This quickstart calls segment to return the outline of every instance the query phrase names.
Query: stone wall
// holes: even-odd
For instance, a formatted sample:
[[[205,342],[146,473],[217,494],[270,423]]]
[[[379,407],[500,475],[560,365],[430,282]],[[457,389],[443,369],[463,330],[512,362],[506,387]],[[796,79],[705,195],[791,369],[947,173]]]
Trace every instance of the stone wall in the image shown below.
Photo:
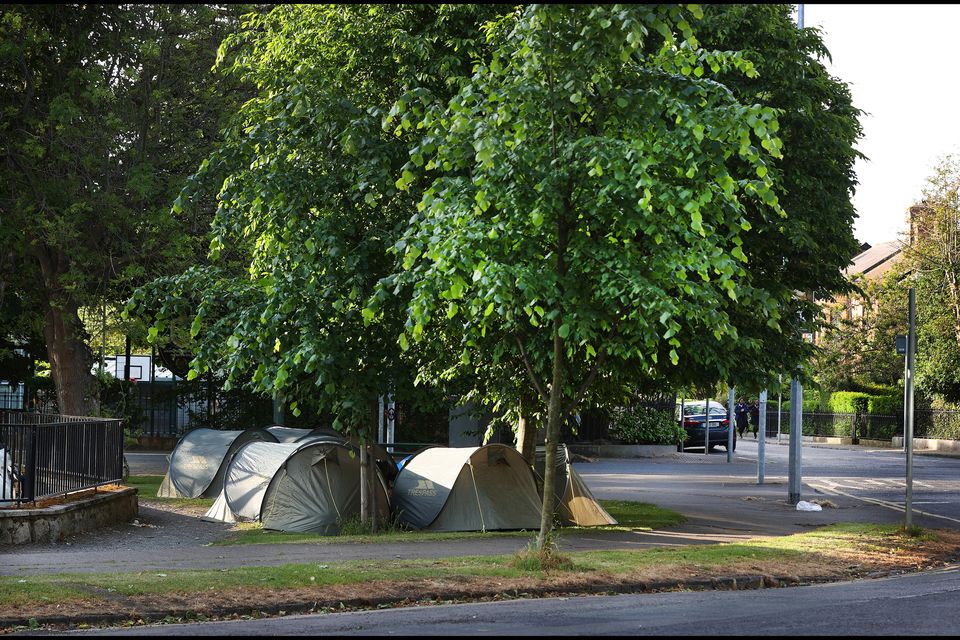
[[[68,536],[132,520],[138,516],[137,488],[125,488],[117,491],[100,491],[88,497],[71,503],[43,508],[13,509],[0,509],[0,546],[59,541]]]
[[[677,447],[673,445],[602,445],[580,444],[567,444],[568,448],[571,452],[589,457],[608,458],[646,458],[672,456],[677,455]]]

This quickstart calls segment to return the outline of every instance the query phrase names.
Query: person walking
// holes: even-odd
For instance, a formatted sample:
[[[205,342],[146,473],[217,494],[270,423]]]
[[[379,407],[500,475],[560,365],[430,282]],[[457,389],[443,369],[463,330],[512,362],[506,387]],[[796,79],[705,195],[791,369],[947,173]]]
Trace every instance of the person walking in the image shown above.
[[[755,440],[758,437],[759,425],[760,403],[757,399],[750,408],[750,420]]]
[[[742,438],[748,426],[748,407],[743,398],[740,398],[735,405],[735,416],[736,428],[740,438]]]

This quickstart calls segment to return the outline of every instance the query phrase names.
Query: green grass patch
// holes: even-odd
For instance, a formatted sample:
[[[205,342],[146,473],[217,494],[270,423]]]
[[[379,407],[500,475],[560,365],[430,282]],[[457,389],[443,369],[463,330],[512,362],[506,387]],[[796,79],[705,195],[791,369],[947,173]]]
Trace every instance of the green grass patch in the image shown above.
[[[354,533],[354,531],[363,531],[363,527],[355,526],[347,527],[342,535],[330,536],[311,533],[269,531],[263,529],[259,523],[244,523],[237,526],[240,530],[227,539],[215,542],[214,546],[256,544],[299,543],[310,542],[322,544],[338,543],[368,543],[434,541],[497,537],[525,537],[531,534],[527,531],[457,532],[409,531],[392,524],[376,533]],[[623,501],[601,500],[600,504],[618,521],[618,525],[598,527],[570,527],[558,529],[557,533],[562,537],[564,531],[608,530],[650,530],[659,529],[683,523],[686,519],[677,512],[644,503]]]
[[[163,476],[151,475],[131,475],[125,485],[138,488],[138,496],[140,499],[161,501],[165,502],[174,503],[185,506],[210,507],[214,503],[214,499],[204,498],[164,498],[156,497],[163,480]]]
[[[600,505],[613,517],[618,521],[619,525],[601,528],[607,529],[612,528],[620,528],[650,530],[660,529],[681,524],[687,520],[681,513],[644,503],[612,500],[599,500]]]
[[[279,566],[256,566],[218,570],[160,571],[114,574],[69,574],[22,577],[0,577],[0,608],[46,601],[64,603],[98,600],[110,594],[134,596],[170,593],[198,593],[212,589],[231,590],[262,587],[278,589],[331,585],[360,584],[376,580],[397,581],[404,580],[470,577],[495,579],[544,576],[543,564],[517,562],[518,555],[398,560],[373,559],[361,561],[290,564]],[[760,539],[728,544],[701,545],[667,548],[563,553],[563,562],[550,571],[604,572],[614,576],[628,575],[653,565],[662,574],[677,568],[678,575],[687,575],[690,567],[718,568],[747,559],[755,564],[770,563],[808,558],[814,553],[827,560],[873,547],[889,549],[892,541],[899,548],[907,548],[935,538],[935,534],[926,533],[916,536],[901,531],[897,525],[839,524],[806,533],[770,539]]]

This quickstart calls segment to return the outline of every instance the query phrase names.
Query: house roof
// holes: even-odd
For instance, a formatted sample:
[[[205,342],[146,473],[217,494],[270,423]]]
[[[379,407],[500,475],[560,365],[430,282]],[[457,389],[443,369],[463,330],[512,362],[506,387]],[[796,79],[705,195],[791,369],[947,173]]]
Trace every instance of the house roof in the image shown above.
[[[848,277],[859,274],[871,279],[882,277],[899,259],[903,248],[902,241],[888,241],[869,247],[854,257],[851,263],[844,272]]]

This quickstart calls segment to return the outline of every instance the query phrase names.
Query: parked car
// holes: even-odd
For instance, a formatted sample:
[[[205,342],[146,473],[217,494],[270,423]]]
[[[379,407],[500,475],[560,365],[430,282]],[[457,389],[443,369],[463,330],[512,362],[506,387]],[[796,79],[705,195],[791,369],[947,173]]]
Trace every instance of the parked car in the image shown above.
[[[731,427],[728,417],[727,408],[719,402],[709,401],[709,421],[706,420],[707,400],[688,400],[683,405],[684,414],[681,421],[680,411],[681,405],[677,403],[675,416],[687,433],[686,441],[678,447],[679,451],[689,448],[704,448],[706,444],[706,431],[703,423],[708,422],[710,450],[718,445],[728,449],[728,440]],[[737,432],[733,427],[733,440],[732,451],[736,449]]]

